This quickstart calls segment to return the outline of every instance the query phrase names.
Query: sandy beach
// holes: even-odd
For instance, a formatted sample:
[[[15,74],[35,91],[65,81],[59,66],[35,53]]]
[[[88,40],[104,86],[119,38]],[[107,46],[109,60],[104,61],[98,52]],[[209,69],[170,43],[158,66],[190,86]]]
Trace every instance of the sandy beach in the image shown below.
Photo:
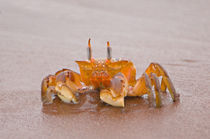
[[[210,38],[210,1],[206,0],[184,0],[180,1],[158,0],[160,1],[153,0],[113,1],[109,0],[103,1],[90,0],[84,1],[80,0],[76,1],[70,0],[20,0],[16,1],[8,0],[0,0],[0,120],[0,135],[2,139],[19,138],[88,138],[95,139],[99,138],[106,139],[142,138],[149,139],[159,138],[164,139],[172,138],[175,139],[205,139],[210,138]],[[87,95],[83,104],[78,111],[78,106],[73,106],[63,103],[56,99],[52,105],[43,106],[40,97],[40,87],[42,79],[46,76],[64,68],[68,68],[78,72],[79,70],[74,60],[87,60],[87,42],[90,37],[92,40],[93,56],[96,58],[106,58],[106,41],[110,41],[113,53],[113,57],[132,60],[135,64],[137,72],[139,78],[151,62],[158,62],[167,70],[174,84],[177,91],[180,95],[180,100],[175,103],[168,102],[162,107],[158,109],[149,106],[147,102],[141,98],[127,98],[125,108],[115,108],[102,103],[95,105],[91,105],[88,101],[94,99],[98,99],[97,94]]]

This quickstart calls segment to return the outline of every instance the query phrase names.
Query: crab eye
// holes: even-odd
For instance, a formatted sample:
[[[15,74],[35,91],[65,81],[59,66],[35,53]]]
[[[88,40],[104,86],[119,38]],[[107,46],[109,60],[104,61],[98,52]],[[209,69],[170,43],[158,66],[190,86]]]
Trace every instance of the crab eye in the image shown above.
[[[88,44],[88,60],[91,60],[92,58],[92,52],[90,40],[91,40],[89,37]]]
[[[109,41],[107,41],[107,58],[109,61],[112,57],[111,54],[111,50],[113,49],[111,49]]]

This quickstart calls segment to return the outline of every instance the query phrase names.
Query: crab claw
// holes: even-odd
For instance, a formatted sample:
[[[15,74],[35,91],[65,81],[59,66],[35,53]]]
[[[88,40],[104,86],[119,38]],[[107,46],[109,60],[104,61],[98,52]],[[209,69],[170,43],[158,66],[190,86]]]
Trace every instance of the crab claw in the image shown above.
[[[64,84],[60,82],[59,84],[58,82],[55,88],[56,91],[58,92],[57,95],[62,101],[66,103],[70,103],[73,102],[74,104],[78,103],[78,101],[75,95],[69,87]]]
[[[118,73],[120,74],[117,74],[112,78],[111,83],[111,87],[109,89],[105,89],[101,90],[100,95],[100,99],[105,102],[113,106],[122,107],[124,107],[124,97],[127,96],[128,88],[128,83],[126,78],[122,73]]]
[[[112,97],[113,91],[111,90],[103,89],[100,93],[100,99],[104,102],[113,106],[120,107],[124,107],[124,96],[113,97],[113,95]]]

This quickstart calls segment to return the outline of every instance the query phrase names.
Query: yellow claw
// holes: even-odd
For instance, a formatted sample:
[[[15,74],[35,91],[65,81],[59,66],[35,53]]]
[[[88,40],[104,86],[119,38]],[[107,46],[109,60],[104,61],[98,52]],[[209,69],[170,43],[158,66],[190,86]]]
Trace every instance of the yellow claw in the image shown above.
[[[63,101],[67,103],[74,102],[72,103],[77,103],[78,101],[74,93],[78,92],[79,89],[82,88],[82,85],[80,81],[80,76],[79,74],[68,69],[64,69],[55,73],[55,75],[50,75],[44,78],[42,82],[41,89],[41,99],[44,104],[49,104],[53,103],[54,98],[57,96]]]
[[[100,99],[104,102],[113,106],[120,107],[124,107],[124,96],[119,96],[115,98],[116,97],[113,97],[111,92],[112,90],[103,89],[100,93]]]
[[[58,93],[57,94],[59,98],[63,101],[67,103],[71,103],[72,102],[76,104],[77,102],[78,104],[78,101],[75,95],[71,90],[69,87],[62,83],[58,83],[55,88],[55,89]]]
[[[113,106],[122,107],[124,107],[124,97],[127,96],[128,88],[128,82],[126,78],[122,73],[119,73],[117,74],[112,78],[111,83],[111,87],[108,89],[102,89],[100,93],[100,99],[105,102]]]

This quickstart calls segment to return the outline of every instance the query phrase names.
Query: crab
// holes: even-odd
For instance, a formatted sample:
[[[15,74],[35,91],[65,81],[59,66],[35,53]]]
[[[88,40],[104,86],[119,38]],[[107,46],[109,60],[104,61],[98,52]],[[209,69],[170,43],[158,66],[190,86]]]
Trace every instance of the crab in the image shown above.
[[[107,58],[103,59],[94,59],[92,56],[91,44],[89,38],[88,45],[88,60],[82,61],[75,61],[78,65],[80,70],[80,74],[69,69],[63,69],[57,72],[53,75],[49,75],[43,79],[41,86],[41,99],[44,104],[51,104],[56,96],[60,98],[63,102],[75,104],[79,103],[78,94],[89,92],[96,90],[100,93],[99,95],[101,100],[106,103],[118,107],[125,107],[125,97],[129,96],[134,97],[147,95],[148,102],[154,106],[154,107],[158,107],[162,106],[162,101],[161,92],[169,92],[171,98],[174,102],[179,99],[179,94],[177,93],[169,76],[165,70],[160,64],[156,63],[151,63],[145,71],[140,78],[136,79],[136,69],[133,63],[129,60],[114,59],[111,55],[111,48],[109,42],[107,42]]]

